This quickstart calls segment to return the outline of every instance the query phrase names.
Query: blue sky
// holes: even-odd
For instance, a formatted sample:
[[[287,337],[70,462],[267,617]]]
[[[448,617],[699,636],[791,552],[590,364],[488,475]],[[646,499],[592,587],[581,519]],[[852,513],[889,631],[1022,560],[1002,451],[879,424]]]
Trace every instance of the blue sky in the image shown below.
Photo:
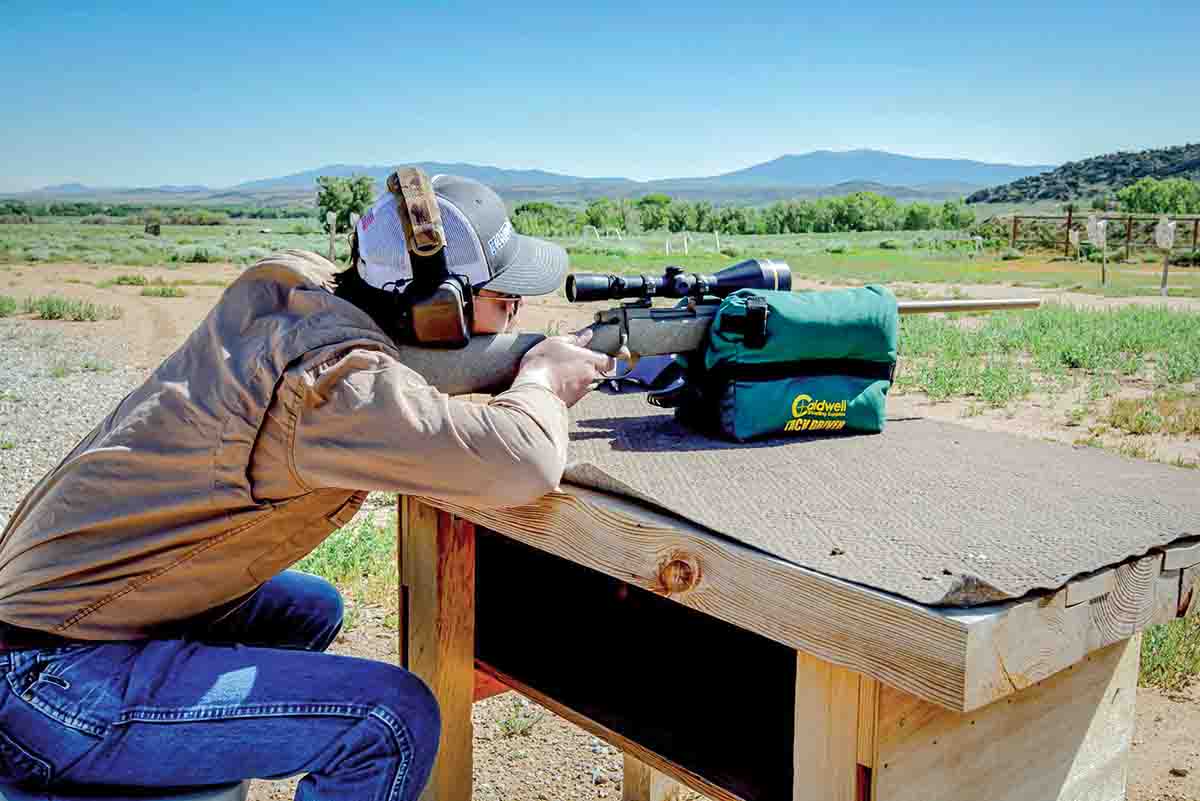
[[[74,180],[93,185],[203,184],[220,187],[334,163],[387,164],[421,160],[462,161],[600,176],[648,178],[715,174],[791,152],[869,147],[909,154],[1022,163],[1056,163],[1120,149],[1137,149],[1200,140],[1200,3],[883,3],[867,0],[850,4],[754,3],[475,3],[440,6],[400,2],[286,3],[0,2],[0,192]]]

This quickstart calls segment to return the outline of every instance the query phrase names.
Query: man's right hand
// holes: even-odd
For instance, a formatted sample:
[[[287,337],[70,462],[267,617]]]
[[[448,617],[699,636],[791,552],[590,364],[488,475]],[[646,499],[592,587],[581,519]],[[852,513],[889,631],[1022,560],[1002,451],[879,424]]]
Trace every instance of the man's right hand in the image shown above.
[[[548,337],[526,353],[520,364],[517,380],[533,380],[546,386],[568,406],[572,406],[591,390],[594,385],[616,369],[616,359],[603,353],[597,353],[586,348],[592,337],[591,329],[584,329],[576,334]]]

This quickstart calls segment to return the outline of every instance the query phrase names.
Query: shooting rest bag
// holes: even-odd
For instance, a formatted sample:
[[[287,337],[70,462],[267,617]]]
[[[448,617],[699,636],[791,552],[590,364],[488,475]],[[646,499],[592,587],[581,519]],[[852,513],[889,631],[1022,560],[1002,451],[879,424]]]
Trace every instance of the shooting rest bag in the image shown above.
[[[799,293],[764,290],[740,290],[724,298],[710,328],[704,351],[689,358],[686,387],[667,399],[650,397],[657,405],[676,405],[680,422],[741,442],[772,435],[794,436],[840,432],[878,433],[884,428],[887,392],[891,385],[897,357],[898,313],[895,296],[885,287],[869,286],[855,289]]]

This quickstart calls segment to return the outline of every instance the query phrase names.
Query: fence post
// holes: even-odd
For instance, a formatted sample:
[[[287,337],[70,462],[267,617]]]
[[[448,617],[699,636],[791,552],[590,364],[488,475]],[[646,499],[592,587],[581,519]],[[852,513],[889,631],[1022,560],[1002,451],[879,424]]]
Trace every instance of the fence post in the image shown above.
[[[335,230],[336,216],[333,211],[326,212],[326,220],[329,233],[329,261],[334,263],[335,255]]]
[[[1064,248],[1064,257],[1070,257],[1070,233],[1072,225],[1073,209],[1068,206],[1066,225],[1066,232]]]
[[[1010,249],[1016,249],[1016,245],[1018,233],[1019,219],[1018,215],[1014,213],[1010,239]]]
[[[721,249],[720,244],[719,235],[719,231],[714,228],[714,234],[716,245],[716,249],[719,254]]]
[[[1193,234],[1193,255],[1200,254],[1200,216],[1194,221]]]
[[[1129,216],[1127,219],[1126,238],[1126,250],[1125,259],[1127,262],[1132,260],[1131,253],[1131,249],[1133,225],[1133,217]]]

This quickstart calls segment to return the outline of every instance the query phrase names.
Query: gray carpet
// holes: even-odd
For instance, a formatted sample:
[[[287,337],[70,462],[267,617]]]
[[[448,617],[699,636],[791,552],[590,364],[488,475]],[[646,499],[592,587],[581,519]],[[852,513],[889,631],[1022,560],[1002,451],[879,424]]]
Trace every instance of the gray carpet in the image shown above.
[[[615,395],[593,392],[572,410],[572,445],[566,481],[646,502],[793,563],[932,605],[974,605],[1022,596],[1034,590],[1059,588],[1074,576],[1114,564],[1180,538],[1200,535],[1200,472],[1131,459],[1090,448],[1078,448],[927,420],[891,420],[881,435],[778,439],[744,445],[705,438],[676,423],[669,412],[649,405],[641,395]]]

